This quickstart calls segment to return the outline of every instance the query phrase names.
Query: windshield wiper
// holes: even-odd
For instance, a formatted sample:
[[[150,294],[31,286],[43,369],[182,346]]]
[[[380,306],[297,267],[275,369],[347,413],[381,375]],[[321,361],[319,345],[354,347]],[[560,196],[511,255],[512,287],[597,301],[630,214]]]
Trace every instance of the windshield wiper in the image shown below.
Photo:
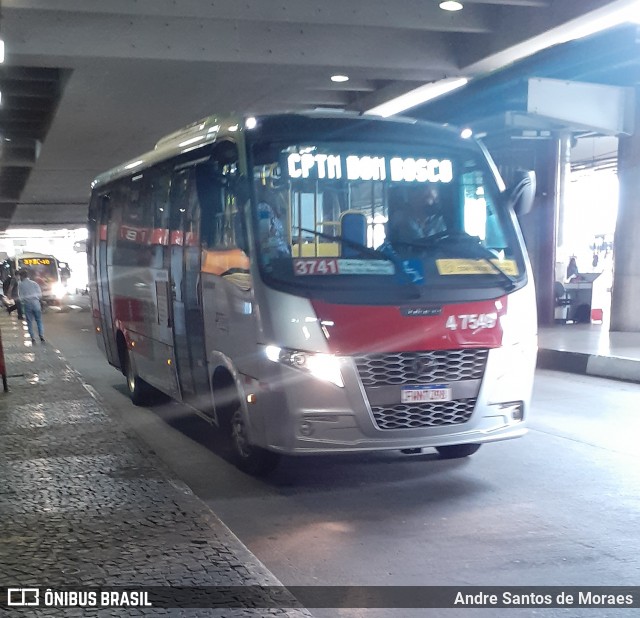
[[[487,263],[504,281],[503,289],[508,292],[513,290],[517,285],[517,281],[494,262],[497,257],[492,251],[482,245],[479,238],[470,235],[464,232],[453,232],[443,231],[427,237],[415,240],[409,244],[412,246],[424,248],[430,246],[439,246],[446,243],[459,243],[463,244],[465,250],[471,249],[469,257],[480,259]]]
[[[497,274],[503,279],[504,283],[503,289],[507,292],[509,292],[515,289],[517,285],[517,281],[504,270],[495,263],[496,256],[488,249],[481,245],[475,245],[480,251],[480,255],[473,256],[483,260],[492,267]]]

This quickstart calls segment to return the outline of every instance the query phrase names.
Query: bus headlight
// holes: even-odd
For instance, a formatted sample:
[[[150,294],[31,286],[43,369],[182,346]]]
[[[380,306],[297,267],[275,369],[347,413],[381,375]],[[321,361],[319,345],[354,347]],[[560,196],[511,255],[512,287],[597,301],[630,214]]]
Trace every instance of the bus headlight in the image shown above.
[[[65,286],[61,283],[57,282],[52,285],[52,292],[54,296],[58,299],[62,299],[65,295],[66,294],[66,290]]]
[[[345,386],[344,385],[340,369],[340,361],[336,356],[328,354],[306,352],[277,347],[279,346],[267,345],[265,351],[268,359],[308,373],[318,379],[330,382],[341,388]]]

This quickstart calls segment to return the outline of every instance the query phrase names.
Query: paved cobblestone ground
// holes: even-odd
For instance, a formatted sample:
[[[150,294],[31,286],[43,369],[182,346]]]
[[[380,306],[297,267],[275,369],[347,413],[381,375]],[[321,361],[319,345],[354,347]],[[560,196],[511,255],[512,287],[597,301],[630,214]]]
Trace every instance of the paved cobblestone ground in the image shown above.
[[[184,484],[171,479],[165,467],[142,450],[137,440],[123,430],[52,345],[30,345],[21,323],[1,312],[0,324],[10,391],[0,394],[0,593],[7,587],[36,587],[122,586],[131,591],[143,586],[281,586],[279,582]],[[82,609],[36,608],[12,611],[15,615],[52,616],[170,615],[175,616],[310,616],[305,609]]]

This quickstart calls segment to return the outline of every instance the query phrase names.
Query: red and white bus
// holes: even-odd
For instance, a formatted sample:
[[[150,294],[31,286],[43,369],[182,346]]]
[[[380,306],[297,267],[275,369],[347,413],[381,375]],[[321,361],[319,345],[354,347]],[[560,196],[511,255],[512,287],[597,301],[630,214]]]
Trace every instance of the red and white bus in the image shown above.
[[[227,435],[237,466],[253,474],[271,470],[281,454],[331,453],[433,447],[445,458],[466,457],[485,443],[524,435],[537,351],[537,325],[534,283],[515,213],[533,199],[525,182],[508,192],[483,147],[450,128],[419,122],[344,115],[285,114],[243,119],[208,118],[160,140],[154,150],[99,176],[92,185],[88,250],[90,289],[97,340],[111,364],[123,370],[133,402],[145,405],[157,390],[185,403]]]

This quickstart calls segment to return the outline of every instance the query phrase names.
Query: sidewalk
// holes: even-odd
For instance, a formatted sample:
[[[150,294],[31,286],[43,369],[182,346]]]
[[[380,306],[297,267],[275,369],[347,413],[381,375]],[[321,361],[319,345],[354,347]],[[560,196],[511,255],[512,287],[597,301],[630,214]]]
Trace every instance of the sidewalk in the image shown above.
[[[635,382],[640,382],[640,333],[609,332],[609,324],[562,324],[539,329],[539,342],[538,367],[542,368]]]
[[[183,587],[283,586],[185,484],[171,478],[171,473],[112,418],[100,401],[50,344],[32,346],[22,324],[2,311],[0,315],[0,326],[7,368],[9,393],[0,392],[0,469],[3,481],[0,492],[0,609],[6,601],[6,587],[38,587],[45,588],[90,586],[99,587],[120,586],[131,591],[144,586]],[[216,609],[100,609],[12,608],[12,613],[23,615],[90,616],[104,615],[275,616],[310,616],[305,609],[225,609],[224,595]],[[288,607],[299,606],[294,600]]]

